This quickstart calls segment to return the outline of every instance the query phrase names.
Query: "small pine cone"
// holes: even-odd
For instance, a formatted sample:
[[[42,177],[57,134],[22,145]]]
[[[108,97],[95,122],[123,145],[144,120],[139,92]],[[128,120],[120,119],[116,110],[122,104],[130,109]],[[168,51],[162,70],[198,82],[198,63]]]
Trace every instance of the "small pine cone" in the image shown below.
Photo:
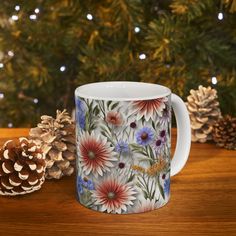
[[[212,132],[214,142],[216,142],[217,146],[227,148],[225,149],[229,149],[236,150],[236,117],[232,118],[232,117],[228,115],[218,120],[220,121],[218,121],[213,127],[213,134]]]
[[[32,141],[30,141],[25,138],[20,138],[16,140],[10,140],[5,143],[2,149],[0,149],[0,195],[11,195],[9,196],[20,195],[30,193],[40,189],[45,179],[45,171],[46,165],[43,154],[40,148]]]
[[[191,123],[192,137],[192,142],[205,142],[212,139],[212,131],[214,123],[221,117],[221,113],[219,108],[219,104],[216,90],[209,87],[206,88],[200,85],[198,90],[190,90],[190,94],[187,98],[187,101],[186,105],[189,113]]]
[[[66,111],[66,110],[62,111],[57,111],[56,119],[50,116],[44,115],[41,118],[41,123],[38,124],[36,128],[32,128],[29,134],[31,139],[32,139],[39,145],[40,145],[46,157],[46,179],[59,179],[63,176],[70,176],[74,171],[75,159],[76,155],[75,138],[75,126],[74,122]]]

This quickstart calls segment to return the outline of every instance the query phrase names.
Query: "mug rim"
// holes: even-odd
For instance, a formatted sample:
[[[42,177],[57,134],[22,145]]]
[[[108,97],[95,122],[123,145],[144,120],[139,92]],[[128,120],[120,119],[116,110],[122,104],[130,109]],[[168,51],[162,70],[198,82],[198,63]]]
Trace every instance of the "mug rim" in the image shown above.
[[[87,99],[99,100],[110,101],[108,100],[117,101],[129,101],[146,100],[150,100],[165,97],[171,95],[171,91],[169,88],[162,85],[151,83],[142,82],[128,81],[106,81],[102,82],[88,83],[80,86],[75,89],[75,96]],[[105,96],[103,91],[102,95],[96,96],[94,93],[95,90],[96,92],[96,88],[105,88],[110,90],[113,89],[124,89],[129,87],[131,89],[145,88],[148,89],[148,88],[152,88],[152,93],[157,92],[154,94],[148,95],[134,96],[130,97],[126,96],[118,97],[113,94],[112,96]]]

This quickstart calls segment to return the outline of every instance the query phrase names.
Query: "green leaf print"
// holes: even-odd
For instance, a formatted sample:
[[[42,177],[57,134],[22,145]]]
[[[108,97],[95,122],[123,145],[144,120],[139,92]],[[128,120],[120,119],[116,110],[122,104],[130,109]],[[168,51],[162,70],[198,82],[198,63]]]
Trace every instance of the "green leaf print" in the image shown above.
[[[107,104],[108,109],[110,105],[111,105],[112,101],[108,101]]]
[[[97,105],[96,105],[94,109],[93,108],[93,113],[96,117],[100,112],[100,111]]]
[[[90,191],[86,190],[83,194],[80,194],[79,199],[82,204],[89,208],[89,206],[90,208],[93,202],[92,201],[92,193]]]
[[[162,198],[165,199],[165,196],[163,188],[160,183],[160,179],[158,175],[157,180],[157,184],[161,194]]]
[[[118,103],[114,103],[111,107],[111,110],[114,110],[119,104],[119,102],[116,102]]]
[[[90,120],[89,117],[89,113],[87,112],[86,111],[85,124],[85,130],[89,132],[90,121],[89,123]]]

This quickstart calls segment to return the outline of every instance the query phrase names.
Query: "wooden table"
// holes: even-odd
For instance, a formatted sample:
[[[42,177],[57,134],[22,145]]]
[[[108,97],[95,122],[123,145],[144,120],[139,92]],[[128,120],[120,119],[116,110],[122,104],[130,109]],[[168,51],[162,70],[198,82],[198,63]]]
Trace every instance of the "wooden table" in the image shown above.
[[[180,236],[185,235],[236,235],[236,151],[230,151],[218,148],[213,144],[203,144],[193,143],[189,160],[183,171],[172,179],[171,190],[171,200],[166,206],[160,209],[147,213],[131,215],[114,215],[95,212],[85,208],[76,201],[75,194],[75,176],[67,177],[58,181],[47,181],[40,191],[28,195],[12,198],[0,196],[0,236],[17,235],[107,235],[142,235],[146,236],[151,235],[176,235]],[[0,129],[0,145],[7,139],[27,135],[28,129]],[[175,141],[176,131],[174,129],[173,134],[173,144]]]

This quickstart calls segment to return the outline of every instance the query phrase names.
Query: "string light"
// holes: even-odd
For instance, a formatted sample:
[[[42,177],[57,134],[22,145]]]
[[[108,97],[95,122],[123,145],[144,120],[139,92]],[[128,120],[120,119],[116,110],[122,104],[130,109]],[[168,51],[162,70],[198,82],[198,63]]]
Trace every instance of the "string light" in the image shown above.
[[[135,27],[134,29],[135,33],[139,33],[140,32],[140,28],[139,27]]]
[[[211,79],[212,79],[212,84],[215,84],[213,85],[217,84],[217,79],[214,75]]]
[[[11,17],[13,21],[16,21],[20,18],[16,15],[12,15]]]
[[[4,94],[0,92],[0,99],[3,99],[4,98]]]
[[[16,5],[15,8],[16,11],[19,11],[20,10],[20,6],[18,5]]]
[[[4,64],[2,63],[0,63],[0,68],[3,68],[4,66]]]
[[[13,127],[13,125],[10,121],[10,123],[8,123],[8,127],[11,128]]]
[[[143,53],[139,55],[139,59],[142,60],[146,59],[146,54]]]
[[[92,14],[88,13],[86,17],[87,17],[87,19],[91,21],[92,19],[93,21],[93,17]]]
[[[37,14],[40,12],[39,8],[37,8],[33,11]]]
[[[33,101],[36,105],[39,101],[37,98],[34,98]]]
[[[37,15],[33,14],[28,17],[32,20],[36,20],[37,19]]]
[[[8,51],[8,55],[11,57],[15,56],[14,55],[14,52],[12,51]]]
[[[224,16],[222,12],[219,12],[218,14],[218,18],[219,20],[223,20]]]
[[[60,69],[61,72],[63,72],[67,69],[66,68],[65,66],[61,66]]]

